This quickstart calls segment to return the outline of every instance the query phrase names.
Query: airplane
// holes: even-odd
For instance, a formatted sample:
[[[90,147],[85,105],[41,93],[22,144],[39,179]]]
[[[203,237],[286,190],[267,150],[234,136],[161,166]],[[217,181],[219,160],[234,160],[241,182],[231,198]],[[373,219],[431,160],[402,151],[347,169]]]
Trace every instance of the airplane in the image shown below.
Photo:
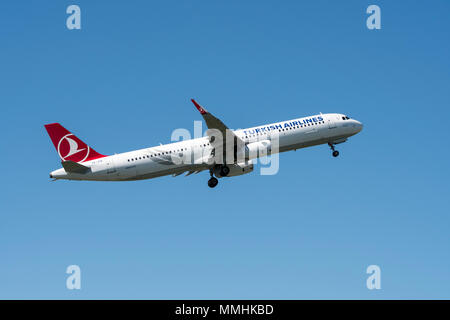
[[[50,178],[54,180],[125,181],[149,179],[168,175],[177,176],[186,172],[186,176],[209,169],[210,177],[207,185],[212,188],[216,187],[218,183],[218,178],[231,177],[251,173],[254,168],[254,159],[272,154],[323,144],[327,144],[331,148],[333,157],[337,157],[340,153],[335,149],[335,145],[345,142],[350,137],[360,132],[363,127],[362,123],[343,114],[337,113],[320,114],[306,117],[237,130],[231,130],[219,119],[210,113],[193,99],[190,99],[204,119],[208,128],[206,136],[108,156],[99,153],[85,143],[58,123],[45,124],[45,127],[61,159],[62,168],[50,172]]]

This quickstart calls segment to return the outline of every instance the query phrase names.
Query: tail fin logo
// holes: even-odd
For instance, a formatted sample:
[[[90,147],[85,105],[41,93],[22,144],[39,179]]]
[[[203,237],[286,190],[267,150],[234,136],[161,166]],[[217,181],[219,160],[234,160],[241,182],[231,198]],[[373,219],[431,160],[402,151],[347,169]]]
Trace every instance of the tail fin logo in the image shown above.
[[[86,145],[80,140],[75,136],[70,133],[61,138],[58,143],[57,150],[60,157],[63,161],[70,160],[76,162],[83,162],[88,158],[90,150],[89,146]],[[81,144],[81,149],[80,147]]]

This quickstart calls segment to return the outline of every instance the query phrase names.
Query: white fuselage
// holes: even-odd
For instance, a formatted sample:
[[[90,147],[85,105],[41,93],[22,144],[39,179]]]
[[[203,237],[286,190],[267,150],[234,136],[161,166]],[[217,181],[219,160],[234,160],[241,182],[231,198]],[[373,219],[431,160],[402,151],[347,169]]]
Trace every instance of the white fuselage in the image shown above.
[[[174,163],[169,159],[174,155],[182,155],[193,160],[199,171],[207,169],[212,166],[202,161],[205,154],[209,154],[212,148],[209,137],[203,137],[117,154],[81,163],[90,168],[90,172],[81,174],[75,173],[68,173],[62,168],[54,171],[49,175],[55,179],[110,181],[119,181],[148,179],[173,174],[178,174],[192,170],[192,164],[180,163]],[[321,114],[313,116],[301,118],[244,129],[234,131],[235,135],[248,144],[268,139],[276,131],[278,135],[279,149],[271,152],[283,152],[326,143],[339,143],[362,130],[362,124],[358,121],[348,118],[341,114]]]

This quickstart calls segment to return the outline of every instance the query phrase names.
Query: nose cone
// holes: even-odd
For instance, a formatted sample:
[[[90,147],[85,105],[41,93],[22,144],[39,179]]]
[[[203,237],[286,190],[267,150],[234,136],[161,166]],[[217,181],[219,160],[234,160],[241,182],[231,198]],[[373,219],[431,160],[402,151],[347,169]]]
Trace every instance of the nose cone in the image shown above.
[[[355,120],[354,127],[356,132],[354,133],[359,133],[362,129],[363,128],[363,124],[360,122]]]

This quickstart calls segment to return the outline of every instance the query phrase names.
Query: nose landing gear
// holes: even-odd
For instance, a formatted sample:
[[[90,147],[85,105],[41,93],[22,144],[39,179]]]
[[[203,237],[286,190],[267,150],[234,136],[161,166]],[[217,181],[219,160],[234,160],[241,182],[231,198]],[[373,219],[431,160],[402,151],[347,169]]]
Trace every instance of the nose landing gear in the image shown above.
[[[339,156],[339,151],[335,150],[334,144],[330,143],[328,143],[328,144],[333,152],[332,151],[332,156],[335,157]]]

